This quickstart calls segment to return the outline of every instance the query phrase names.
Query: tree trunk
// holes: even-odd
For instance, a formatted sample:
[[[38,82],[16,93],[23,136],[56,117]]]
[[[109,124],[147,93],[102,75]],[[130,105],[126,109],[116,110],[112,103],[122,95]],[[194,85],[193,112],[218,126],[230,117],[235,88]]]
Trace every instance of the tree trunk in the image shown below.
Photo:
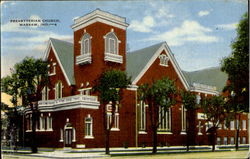
[[[212,152],[216,151],[215,150],[215,145],[216,133],[216,129],[215,129],[211,131],[211,135],[212,145]]]
[[[187,120],[186,125],[186,134],[187,132],[186,139],[186,143],[187,149],[185,150],[189,151],[189,144],[190,146],[189,140],[190,136],[189,138],[190,134],[189,128],[190,120],[190,116],[189,109],[186,114],[186,120],[187,118],[186,122]]]
[[[37,114],[35,110],[32,110],[32,134],[31,145],[32,153],[37,153],[38,152],[36,138],[36,123],[37,119],[36,121],[37,117]]]
[[[238,114],[238,124],[236,126],[236,139],[235,148],[237,152],[239,148],[238,137],[239,139],[239,129],[240,125],[239,127],[240,121],[240,114]],[[237,121],[237,120],[236,119],[236,121]]]
[[[110,131],[108,130],[106,130],[106,136],[105,141],[106,139],[105,144],[105,154],[110,154],[110,152],[109,147],[110,149],[109,143]]]
[[[154,154],[157,153],[157,127],[154,127],[153,130],[153,137],[152,135],[153,139],[153,149],[152,153]]]
[[[105,140],[104,139],[105,149],[105,154],[110,154],[109,147],[109,130],[107,128],[107,122],[106,107],[107,103],[103,103],[102,106],[103,110],[102,108],[103,121],[104,131],[105,135],[104,133],[104,138]]]

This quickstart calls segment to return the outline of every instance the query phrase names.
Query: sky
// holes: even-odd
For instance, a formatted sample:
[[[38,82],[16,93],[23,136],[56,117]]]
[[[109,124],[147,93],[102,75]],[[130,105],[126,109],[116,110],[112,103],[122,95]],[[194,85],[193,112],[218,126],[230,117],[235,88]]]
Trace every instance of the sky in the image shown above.
[[[71,28],[74,19],[89,13],[98,8],[105,11],[124,17],[129,25],[127,29],[127,44],[130,52],[139,49],[161,42],[166,41],[175,57],[182,70],[189,71],[193,71],[211,67],[216,67],[220,65],[222,59],[230,55],[231,51],[230,45],[237,36],[236,28],[243,14],[248,11],[248,0],[150,0],[141,0],[139,1],[57,1],[50,2],[36,1],[1,1],[1,77],[8,75],[15,63],[19,62],[27,56],[32,56],[36,58],[42,58],[44,54],[48,41],[50,37],[72,42],[73,36],[73,31]],[[21,20],[23,19],[37,19],[41,20],[48,19],[55,19],[59,21],[47,26],[20,26],[18,22],[13,22],[13,20]],[[42,24],[37,21],[36,24]]]

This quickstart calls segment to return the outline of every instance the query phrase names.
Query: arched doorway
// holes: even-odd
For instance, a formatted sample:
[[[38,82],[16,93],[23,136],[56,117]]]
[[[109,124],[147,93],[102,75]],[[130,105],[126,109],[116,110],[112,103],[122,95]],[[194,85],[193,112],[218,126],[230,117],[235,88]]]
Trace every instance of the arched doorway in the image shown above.
[[[71,123],[66,123],[65,127],[64,128],[65,134],[64,132],[65,136],[64,134],[65,147],[72,147],[73,133],[73,128]]]

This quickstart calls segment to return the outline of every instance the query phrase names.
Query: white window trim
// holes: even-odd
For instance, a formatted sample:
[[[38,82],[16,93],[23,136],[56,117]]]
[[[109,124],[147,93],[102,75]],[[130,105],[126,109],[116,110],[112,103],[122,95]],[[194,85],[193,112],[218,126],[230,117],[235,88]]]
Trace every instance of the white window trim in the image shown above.
[[[64,131],[61,127],[60,132],[60,138],[59,142],[63,142],[64,140]]]
[[[169,128],[163,129],[162,130],[159,126],[158,129],[157,131],[160,133],[158,134],[166,134],[165,132],[167,132],[167,135],[168,134],[170,134],[168,132],[170,132],[172,131],[171,120],[172,116],[171,115],[171,108],[169,108],[169,110],[165,112],[165,122],[160,124],[166,124],[165,126],[167,127],[168,123],[167,125],[167,122],[169,123]],[[160,115],[161,115],[159,111],[159,117],[160,119]],[[166,114],[169,113],[169,115]],[[162,132],[164,133],[161,133]]]
[[[105,41],[105,53],[107,53],[119,55],[119,43],[121,43],[121,42],[115,34],[113,30],[111,28],[111,32],[108,33],[104,36],[103,37]],[[116,48],[116,53],[111,53],[110,50],[110,39],[112,39],[116,42],[114,42],[114,46],[116,46],[114,49]],[[115,38],[116,39],[112,38],[106,37],[110,34],[114,34],[113,35]]]
[[[45,126],[46,122],[46,119],[42,114],[39,119],[40,123],[39,127],[40,126],[39,132],[40,131],[45,131],[46,129],[46,124]],[[43,126],[44,124],[44,128]]]
[[[140,117],[141,117],[140,120],[140,131],[144,131],[145,133],[146,129],[146,106],[145,102],[141,100],[139,105],[140,107],[140,114],[141,112]],[[144,112],[143,118],[145,119],[143,119],[142,118],[142,112]],[[144,121],[143,123],[142,120],[143,120]],[[143,104],[143,108],[142,106]],[[142,110],[143,109],[145,110]]]
[[[170,59],[169,58],[166,54],[160,54],[159,59],[160,57],[160,66],[163,66],[168,67],[168,63]]]
[[[247,130],[247,124],[246,120],[242,120],[242,130]],[[244,122],[243,123],[243,121],[244,121]]]
[[[64,86],[63,85],[61,81],[60,81],[56,83],[55,88],[55,99],[59,99],[63,97],[62,94]],[[57,96],[58,86],[60,82],[61,84],[60,97]]]
[[[51,116],[47,116],[47,128],[46,130],[49,131],[53,131],[53,125],[52,127],[53,121],[53,120]],[[51,128],[48,127],[49,125],[49,117],[51,120]]]
[[[119,118],[118,105],[116,105],[116,107],[114,121],[113,127],[109,130],[113,131],[120,131],[119,124]],[[112,104],[107,104],[106,107],[107,124],[107,130],[109,127],[109,125],[112,120],[112,113],[109,109],[108,107],[112,106],[110,105]]]
[[[109,41],[108,52],[109,53],[114,54],[118,54],[118,50],[116,48],[116,41],[118,41],[113,38],[109,38],[108,41]],[[113,47],[114,53],[111,52],[111,46],[112,48],[111,44],[111,41],[113,41],[113,45],[114,49]]]
[[[45,86],[42,91],[42,100],[48,100],[49,98],[49,91],[50,91],[48,87],[46,86]],[[45,95],[46,93],[46,97]]]
[[[224,137],[223,140],[223,145],[229,145],[228,144],[228,137]],[[226,139],[226,140],[225,141],[225,139]],[[226,144],[225,143],[226,141]]]
[[[235,144],[235,138],[234,137],[230,137],[230,143],[231,145]],[[232,144],[232,140],[233,138],[233,142]]]
[[[187,111],[184,106],[185,105],[181,105],[181,130],[182,132],[186,132],[186,123],[187,125],[186,118],[186,111]]]
[[[80,55],[89,54],[91,54],[91,42],[92,36],[90,36],[90,34],[86,32],[85,32],[80,41],[79,42],[81,45]],[[84,45],[86,40],[88,40],[88,50],[86,54],[85,51]],[[85,35],[89,35],[89,37],[86,37],[84,38]]]
[[[202,126],[203,128],[201,121],[198,121],[198,127],[197,125],[198,129],[198,135],[203,135],[202,130]]]
[[[85,137],[83,138],[88,139],[94,139],[93,132],[93,119],[90,115],[89,113],[86,118],[85,116],[84,123],[85,131],[84,129],[85,132],[83,133],[85,133]],[[90,128],[89,126],[90,131],[90,135],[88,134],[86,134],[87,130],[87,129],[86,125],[89,124],[90,124]],[[88,118],[91,120],[86,122],[87,117]]]
[[[76,132],[75,128],[72,128],[72,142],[76,142]]]
[[[233,120],[234,121],[230,121],[230,130],[235,130],[235,121]],[[231,124],[232,122],[233,124]],[[233,125],[233,127],[231,126]],[[230,140],[231,140],[231,139],[230,138]]]
[[[82,55],[86,54],[90,54],[90,40],[91,39],[87,38],[83,40],[83,49],[81,53]],[[89,46],[85,46],[85,42],[88,41],[87,45],[88,43],[88,45]],[[87,47],[87,52],[85,52],[86,48]]]
[[[57,75],[56,74],[56,63],[55,62],[51,65],[53,65],[53,72],[51,74],[49,71],[49,76]],[[48,65],[49,67],[51,66],[49,65]]]
[[[140,129],[139,134],[147,134],[147,132],[145,131],[141,131]]]

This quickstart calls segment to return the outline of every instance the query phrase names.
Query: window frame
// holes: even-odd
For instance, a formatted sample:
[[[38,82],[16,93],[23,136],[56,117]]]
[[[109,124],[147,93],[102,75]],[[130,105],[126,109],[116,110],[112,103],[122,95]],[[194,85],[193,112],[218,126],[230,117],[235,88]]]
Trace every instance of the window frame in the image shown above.
[[[161,122],[159,121],[158,131],[161,132],[171,132],[171,108],[168,108],[169,110],[165,112],[165,115],[163,114],[161,113],[164,113],[164,107],[159,107],[159,116],[158,120],[160,120],[162,119],[162,120]],[[165,116],[165,120],[164,117],[164,115]],[[162,123],[162,122],[163,121],[165,122]],[[162,118],[163,116],[163,119]]]
[[[146,131],[146,106],[145,102],[141,100],[140,103],[140,125],[139,130],[142,131]]]
[[[90,115],[89,113],[87,117],[85,117],[84,122],[84,134],[85,138],[89,138],[89,139],[93,138],[93,119]]]
[[[114,116],[114,122],[113,127],[109,130],[114,131],[120,131],[119,124],[119,111],[118,104],[116,104],[116,108]],[[107,125],[107,129],[109,129],[109,126],[112,121],[112,111],[108,108],[111,107],[111,103],[110,103],[106,105],[106,109]]]
[[[58,81],[55,86],[55,99],[59,99],[63,97],[62,94],[63,94],[62,89],[63,89],[63,85],[61,81]],[[59,86],[60,86],[60,87],[59,88]]]
[[[89,33],[87,33],[85,32],[82,37],[80,42],[81,46],[80,55],[92,54],[91,53],[91,38],[92,38]],[[87,40],[87,47],[86,45],[85,41],[86,42]]]
[[[242,120],[242,130],[247,130],[247,124],[246,120]]]
[[[48,131],[52,131],[53,129],[53,124],[52,126],[53,121],[52,117],[50,116],[51,115],[47,116],[47,129]]]
[[[45,86],[42,91],[42,100],[48,100],[49,98],[49,88],[46,86]]]
[[[186,115],[187,109],[183,106],[185,105],[181,105],[181,130],[182,132],[186,132],[186,123],[187,125]]]
[[[168,56],[164,53],[163,53],[159,55],[160,63],[161,67],[162,66],[168,67],[168,61],[170,60]]]

